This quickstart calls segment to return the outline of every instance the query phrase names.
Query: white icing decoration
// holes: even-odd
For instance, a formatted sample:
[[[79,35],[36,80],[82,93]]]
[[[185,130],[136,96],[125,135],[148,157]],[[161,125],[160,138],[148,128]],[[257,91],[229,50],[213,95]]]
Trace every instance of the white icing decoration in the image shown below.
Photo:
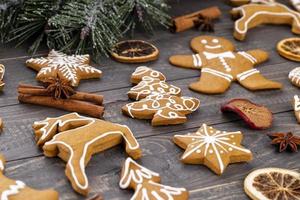
[[[209,68],[205,68],[203,69],[202,69],[201,73],[209,73],[215,76],[217,76],[226,80],[229,82],[230,82],[234,79],[233,78],[230,74],[226,74],[222,72]]]
[[[201,67],[202,65],[202,61],[200,56],[198,55],[200,54],[194,54],[193,56],[192,54],[194,67]]]
[[[207,40],[203,39],[201,41],[202,44],[207,44]]]
[[[127,109],[129,114],[133,119],[135,117],[134,116],[131,111],[139,111],[143,112],[144,110],[157,111],[155,115],[157,115],[163,118],[171,119],[180,118],[187,118],[184,116],[180,116],[176,113],[187,112],[193,112],[198,108],[200,103],[198,99],[190,97],[180,97],[169,95],[163,95],[157,94],[155,95],[150,95],[143,99],[138,102],[136,103],[138,104],[132,103],[126,104]],[[167,114],[167,115],[162,112],[166,109],[170,109],[170,110]],[[137,107],[141,104],[142,104],[148,107],[141,106],[143,107]],[[181,100],[180,104],[175,101],[177,100]],[[150,102],[152,104],[149,106],[145,105]],[[187,104],[190,103],[191,105]]]
[[[187,192],[185,188],[176,188],[164,185],[158,183],[153,181],[153,177],[159,177],[159,174],[148,169],[140,165],[130,158],[127,158],[124,165],[122,176],[119,183],[120,188],[124,189],[128,188],[133,181],[136,185],[135,193],[134,194],[131,198],[131,200],[141,200],[139,199],[146,200],[154,199],[157,200],[174,200],[173,196],[181,195],[183,192]],[[142,183],[147,181],[150,185],[160,188],[159,191],[153,190],[149,191],[147,190],[151,187],[143,187]],[[162,193],[168,197],[168,199],[164,199],[160,196],[158,192]],[[132,170],[134,169],[130,169],[130,168],[131,163],[132,164],[136,165],[138,169]],[[137,196],[142,193],[141,198],[137,199]]]
[[[234,53],[230,51],[228,51],[221,53],[214,53],[206,52],[204,51],[203,53],[206,58],[210,60],[211,59],[213,59],[218,58],[226,71],[229,72],[231,71],[231,69],[230,65],[226,62],[225,58],[229,58],[234,59],[235,57]]]
[[[0,160],[0,171],[3,171],[4,169],[4,165],[2,160]]]
[[[291,3],[298,12],[300,9],[300,0],[290,0]]]
[[[219,43],[219,40],[215,38],[215,39],[212,40],[213,43]]]
[[[15,185],[10,185],[8,190],[3,191],[1,195],[1,200],[9,200],[9,196],[15,195],[19,193],[21,189],[24,189],[26,185],[21,181],[17,180]]]
[[[241,51],[237,53],[249,60],[252,64],[256,64],[258,62],[257,59],[248,53],[243,51]]]
[[[256,16],[261,15],[280,16],[288,16],[292,17],[298,26],[299,28],[300,24],[298,17],[299,18],[300,18],[300,14],[290,9],[286,6],[282,4],[279,4],[274,2],[274,3],[265,4],[265,6],[273,7],[277,6],[282,7],[288,11],[286,12],[280,12],[280,13],[265,11],[259,11],[250,16],[246,21],[244,25],[244,30],[239,29],[239,25],[240,21],[244,20],[245,17],[248,17],[248,15],[246,15],[244,8],[248,6],[248,5],[241,6],[237,8],[233,8],[233,10],[237,10],[242,12],[242,17],[235,22],[235,30],[241,34],[242,34],[246,33],[248,29],[248,25]],[[251,7],[251,4],[250,5]]]
[[[131,88],[129,92],[127,93],[135,94],[136,96],[136,100],[139,100],[141,95],[147,95],[162,94],[175,95],[179,95],[181,91],[181,89],[173,85],[170,85],[168,84],[164,81],[147,76],[145,76],[142,81],[135,86]]]
[[[296,111],[300,111],[300,100],[298,95],[294,95],[294,110]]]
[[[209,45],[205,45],[205,48],[210,49],[217,49],[223,47],[221,45],[217,45],[213,46]]]
[[[251,76],[254,74],[261,73],[256,69],[252,69],[245,71],[237,75],[237,79],[240,81],[242,81]]]
[[[117,124],[120,126],[127,128],[130,134],[130,138],[133,139],[133,143],[130,142],[123,132],[119,131],[111,131],[103,133],[85,144],[83,149],[83,153],[79,161],[80,165],[81,174],[84,176],[84,180],[85,184],[83,185],[80,184],[75,173],[75,171],[71,161],[74,155],[74,151],[70,145],[62,141],[55,141],[56,137],[60,135],[64,134],[64,132],[59,133],[55,135],[52,139],[44,144],[44,146],[45,146],[53,144],[59,144],[63,145],[69,150],[70,154],[69,161],[68,159],[67,165],[70,166],[72,176],[77,186],[83,190],[87,189],[88,187],[88,180],[85,173],[85,156],[87,152],[88,147],[94,143],[95,142],[101,139],[106,137],[106,136],[115,134],[122,135],[129,149],[134,150],[139,148],[139,145],[130,129],[125,125],[123,125]],[[85,128],[89,126],[96,121],[94,118],[83,117],[76,113],[70,113],[76,115],[81,119],[71,119],[63,121],[59,120],[56,121],[51,127],[48,131],[44,128],[50,124],[47,121],[48,118],[45,120],[39,122],[35,122],[35,124],[44,125],[40,130],[42,133],[42,137],[40,138],[46,138],[54,126],[62,127],[65,124],[69,122],[84,120],[84,121],[88,120],[90,122],[87,124],[74,129],[79,130]],[[60,119],[58,118],[50,118],[53,119]],[[62,115],[60,118],[63,117]]]
[[[74,86],[78,83],[79,79],[78,74],[79,72],[83,72],[86,74],[90,75],[95,74],[100,75],[102,74],[101,70],[99,70],[87,64],[84,64],[89,60],[89,56],[88,54],[84,55],[71,55],[69,56],[65,54],[52,50],[46,58],[32,58],[26,61],[27,64],[33,63],[34,64],[42,65],[42,66],[37,76],[44,75],[49,74],[47,73],[52,73],[57,70],[59,74],[63,76],[66,79],[70,81],[73,86]]]
[[[291,71],[290,71],[288,76],[292,83],[293,83],[299,87],[300,85],[300,67],[298,67],[296,68]]]
[[[205,158],[206,157],[208,153],[212,154],[214,158],[211,159],[216,158],[218,162],[217,163],[222,173],[224,171],[225,167],[222,159],[220,155],[220,153],[222,154],[226,154],[226,156],[230,156],[229,150],[230,151],[235,150],[244,152],[245,153],[251,153],[249,150],[230,143],[231,141],[232,135],[241,135],[241,131],[235,132],[218,132],[215,130],[213,134],[209,133],[208,128],[209,127],[205,124],[202,125],[203,130],[200,131],[202,132],[196,132],[201,134],[185,135],[176,135],[173,137],[178,138],[183,138],[185,139],[196,138],[196,140],[189,143],[187,148],[186,151],[182,157],[182,159],[185,159],[190,156],[194,153],[201,149],[201,153],[202,151]],[[216,149],[218,147],[220,150]],[[222,153],[220,152],[223,151]]]
[[[137,76],[145,74],[149,72],[151,73],[148,75],[145,76],[149,76],[153,78],[159,78],[161,76],[164,82],[166,79],[166,77],[160,72],[156,70],[154,70],[145,66],[139,66],[141,67],[137,67],[135,71],[132,74],[132,76]]]

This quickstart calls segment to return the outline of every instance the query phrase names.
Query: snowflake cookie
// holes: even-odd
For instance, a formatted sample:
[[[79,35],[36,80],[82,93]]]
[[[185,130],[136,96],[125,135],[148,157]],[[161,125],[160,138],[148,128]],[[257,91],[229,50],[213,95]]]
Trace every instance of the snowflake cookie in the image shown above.
[[[190,133],[186,135],[175,135],[173,139],[174,143],[185,150],[185,151],[181,158],[182,162],[189,164],[202,164],[208,167],[217,174],[220,175],[223,173],[228,164],[233,163],[242,162],[246,162],[252,160],[252,154],[250,150],[246,149],[240,144],[242,140],[243,136],[240,131],[235,132],[231,132],[221,131],[207,125],[203,124],[199,130],[195,133]]]
[[[187,200],[189,196],[188,191],[184,188],[177,188],[164,185],[160,184],[160,176],[159,174],[148,169],[140,165],[130,158],[127,158],[123,166],[121,174],[121,178],[119,184],[122,189],[134,189],[135,191],[134,195],[132,196],[131,200]]]
[[[26,61],[26,65],[34,70],[38,71],[37,78],[40,82],[51,77],[55,77],[59,76],[62,79],[69,81],[72,86],[78,86],[81,79],[100,78],[102,74],[101,71],[89,65],[90,61],[90,57],[88,54],[84,55],[70,55],[70,56],[54,50],[51,50],[48,55],[48,57],[32,58]]]
[[[131,130],[126,126],[112,123],[98,119],[85,117],[81,116],[76,113],[71,113],[55,118],[47,118],[42,121],[35,122],[33,126],[35,132],[37,143],[38,145],[43,147],[44,155],[51,157],[59,156],[62,159],[67,162],[65,173],[72,184],[73,188],[80,194],[87,195],[89,188],[88,180],[85,171],[85,167],[91,159],[92,155],[103,151],[124,142],[127,154],[136,159],[141,158],[141,149]]]
[[[3,200],[29,200],[27,199],[34,200],[58,200],[59,198],[58,193],[55,191],[51,189],[43,190],[37,190],[29,187],[23,182],[19,180],[14,180],[6,177],[3,173],[5,166],[5,158],[0,153],[0,199]]]

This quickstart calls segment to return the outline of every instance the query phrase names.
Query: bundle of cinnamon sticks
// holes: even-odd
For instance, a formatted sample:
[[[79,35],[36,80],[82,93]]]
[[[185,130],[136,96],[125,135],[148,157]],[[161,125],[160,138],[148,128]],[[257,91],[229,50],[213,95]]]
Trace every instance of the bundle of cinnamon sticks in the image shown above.
[[[176,17],[173,20],[173,26],[171,27],[171,31],[174,32],[181,32],[194,27],[197,25],[197,21],[199,20],[208,21],[212,22],[212,20],[219,18],[221,14],[221,12],[218,7],[214,7],[211,7],[204,9],[188,14],[182,16]]]
[[[35,86],[24,84],[19,84],[18,90],[19,96],[18,94],[18,99],[20,102],[45,106],[52,107],[65,110],[72,112],[76,112],[98,118],[102,118],[104,111],[104,107],[102,106],[103,100],[103,96],[99,95],[82,92],[77,92],[66,99],[59,98],[55,98],[51,95],[47,89],[41,86]]]

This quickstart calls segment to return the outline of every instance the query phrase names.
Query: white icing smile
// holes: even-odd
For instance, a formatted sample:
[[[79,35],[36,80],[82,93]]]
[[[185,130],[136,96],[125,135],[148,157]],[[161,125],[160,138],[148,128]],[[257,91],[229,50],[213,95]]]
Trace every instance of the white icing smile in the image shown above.
[[[209,46],[211,45],[205,45],[205,48],[210,49],[216,49],[221,48],[221,45]]]

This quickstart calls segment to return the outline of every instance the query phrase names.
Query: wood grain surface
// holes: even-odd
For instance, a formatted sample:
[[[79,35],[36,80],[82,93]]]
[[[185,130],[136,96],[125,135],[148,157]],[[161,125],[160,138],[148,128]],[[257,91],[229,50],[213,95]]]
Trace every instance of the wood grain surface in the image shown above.
[[[182,125],[162,127],[151,127],[150,121],[131,119],[121,114],[121,107],[129,101],[126,93],[132,86],[129,80],[131,74],[138,65],[117,63],[109,58],[103,57],[99,64],[93,63],[95,67],[103,71],[103,77],[99,80],[83,80],[77,90],[82,91],[96,93],[104,95],[104,102],[106,110],[104,116],[105,120],[128,125],[140,143],[144,153],[140,163],[150,169],[159,173],[162,178],[162,183],[172,186],[185,187],[190,191],[191,199],[248,199],[243,190],[243,181],[246,175],[252,170],[265,167],[281,167],[300,171],[300,153],[277,153],[274,146],[270,145],[270,139],[264,134],[279,131],[291,131],[300,135],[300,127],[295,119],[291,104],[292,96],[298,93],[298,89],[290,83],[287,76],[289,71],[300,65],[295,62],[289,61],[279,56],[276,51],[276,43],[284,38],[293,36],[288,26],[261,26],[249,31],[246,40],[242,42],[235,41],[232,36],[233,28],[233,22],[229,14],[231,7],[221,0],[184,0],[171,2],[172,7],[171,12],[173,16],[177,16],[214,5],[219,6],[223,13],[222,18],[215,23],[215,32],[207,34],[225,37],[234,42],[238,50],[247,50],[260,48],[269,52],[271,58],[266,62],[257,66],[264,76],[273,80],[281,82],[285,87],[281,90],[250,92],[235,82],[226,93],[219,95],[206,95],[193,92],[188,89],[189,83],[196,81],[199,77],[201,71],[177,68],[168,64],[168,56],[175,54],[190,54],[189,41],[195,36],[206,34],[196,30],[191,30],[175,34],[170,33],[165,30],[158,30],[150,37],[138,32],[134,38],[147,40],[156,45],[160,51],[159,60],[145,64],[166,74],[168,82],[182,88],[183,94],[189,96],[196,97],[201,100],[201,105],[199,110],[188,116],[188,122]],[[9,177],[24,181],[27,185],[41,189],[51,187],[59,191],[61,200],[87,199],[75,193],[64,174],[65,164],[60,158],[45,158],[42,152],[35,144],[33,131],[31,127],[34,121],[66,114],[64,111],[32,105],[20,104],[17,99],[17,86],[19,82],[37,85],[35,78],[36,72],[26,67],[24,63],[30,56],[26,50],[26,45],[16,48],[11,44],[0,46],[0,63],[6,65],[6,72],[4,80],[6,84],[4,90],[0,95],[0,116],[6,125],[0,137],[0,152],[4,154],[8,161],[5,173]],[[239,130],[244,133],[244,146],[250,149],[254,155],[254,161],[247,163],[230,165],[222,176],[218,176],[202,165],[184,165],[178,160],[184,152],[171,141],[173,135],[196,131],[203,122],[222,130],[234,131]],[[94,155],[86,170],[89,179],[91,191],[89,197],[100,191],[106,200],[129,199],[133,195],[132,191],[118,189],[121,165],[127,156],[122,146],[118,146],[99,154]],[[270,108],[274,114],[274,122],[272,128],[262,131],[252,131],[238,118],[232,114],[221,114],[220,109],[221,104],[233,98],[247,98]],[[32,57],[47,55],[48,50],[44,47]]]

